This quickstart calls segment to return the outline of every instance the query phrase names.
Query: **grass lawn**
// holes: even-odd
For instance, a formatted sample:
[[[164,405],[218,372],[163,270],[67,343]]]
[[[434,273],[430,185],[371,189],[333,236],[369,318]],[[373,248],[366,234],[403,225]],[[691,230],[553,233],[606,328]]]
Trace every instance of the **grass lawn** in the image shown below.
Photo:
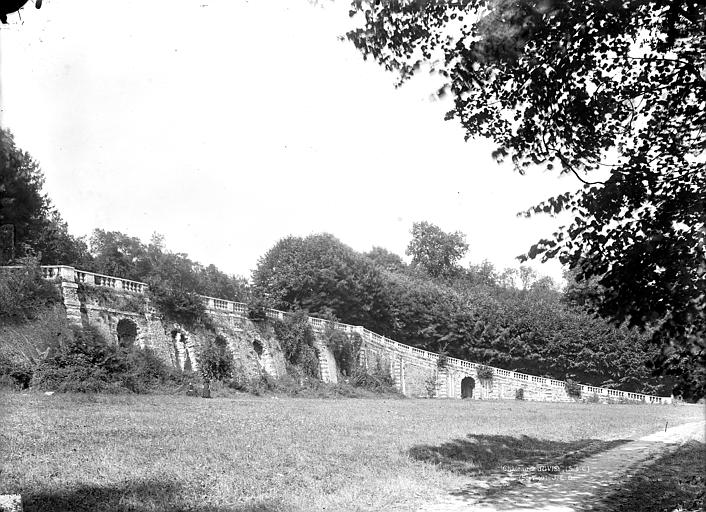
[[[554,460],[563,454],[583,450],[592,453],[611,445],[613,441],[650,433],[679,423],[704,419],[701,406],[656,406],[441,400],[255,398],[251,397],[204,399],[179,396],[127,396],[19,394],[0,393],[0,446],[2,463],[0,493],[22,493],[26,511],[190,511],[411,510],[445,490],[463,486],[467,471],[493,472],[503,463],[541,460],[543,453]],[[447,464],[455,454],[444,450],[458,442],[464,448],[464,472]],[[483,457],[463,444],[469,435],[482,440]]]

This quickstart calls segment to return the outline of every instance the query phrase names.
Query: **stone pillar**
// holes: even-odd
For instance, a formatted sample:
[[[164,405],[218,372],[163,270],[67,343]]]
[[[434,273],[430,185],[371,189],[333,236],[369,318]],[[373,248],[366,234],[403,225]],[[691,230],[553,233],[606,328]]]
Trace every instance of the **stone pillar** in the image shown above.
[[[338,380],[333,377],[332,379],[332,373],[329,364],[327,349],[328,349],[325,343],[317,339],[314,343],[318,356],[319,368],[321,381],[327,383],[334,382],[334,383]]]
[[[400,390],[403,395],[406,395],[405,362],[402,356],[400,356],[400,371],[399,369],[400,375]]]
[[[395,386],[403,394],[405,389],[404,378],[404,362],[401,356],[393,359],[391,367],[391,371]]]
[[[67,281],[75,283],[76,279],[75,274],[76,273],[75,268],[67,266],[59,266],[58,269],[58,274],[62,281]]]
[[[454,398],[454,385],[453,372],[447,367],[444,372],[445,373],[446,393],[446,398]]]
[[[69,324],[80,327],[82,325],[81,318],[80,303],[77,292],[78,286],[75,282],[63,281],[60,283],[63,302],[66,312],[67,319]]]

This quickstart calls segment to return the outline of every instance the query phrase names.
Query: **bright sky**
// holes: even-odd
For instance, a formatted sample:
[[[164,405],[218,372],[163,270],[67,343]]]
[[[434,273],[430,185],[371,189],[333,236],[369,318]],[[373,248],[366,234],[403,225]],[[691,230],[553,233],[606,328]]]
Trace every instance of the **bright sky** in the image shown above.
[[[121,231],[147,241],[153,232],[164,234],[169,249],[185,252],[205,264],[212,263],[229,272],[248,276],[260,257],[282,236],[329,232],[360,252],[379,245],[403,256],[413,221],[427,220],[447,231],[463,231],[470,245],[469,259],[473,264],[487,258],[500,267],[520,265],[514,258],[539,239],[550,235],[559,223],[547,217],[520,219],[514,214],[552,195],[579,187],[575,179],[535,171],[523,177],[491,160],[492,145],[486,141],[464,142],[460,125],[442,120],[449,104],[431,100],[431,79],[424,77],[395,90],[393,76],[360,55],[351,44],[338,39],[350,26],[345,2],[316,7],[306,0],[167,0],[104,2],[46,0],[39,11],[30,4],[0,29],[3,122],[15,135],[17,144],[38,159],[46,176],[46,190],[75,235],[88,235],[95,227]],[[559,263],[534,264],[538,272],[560,278]]]

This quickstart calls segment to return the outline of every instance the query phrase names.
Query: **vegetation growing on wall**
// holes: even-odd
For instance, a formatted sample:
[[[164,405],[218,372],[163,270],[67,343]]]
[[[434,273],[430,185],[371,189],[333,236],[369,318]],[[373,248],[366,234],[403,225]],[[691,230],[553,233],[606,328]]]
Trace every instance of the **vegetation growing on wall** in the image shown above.
[[[482,365],[484,366],[479,366],[477,370],[477,375],[480,380],[487,381],[492,381],[494,373],[492,368],[487,366]]]
[[[23,267],[10,271],[0,271],[0,323],[22,323],[37,317],[40,312],[50,305],[61,301],[60,293],[54,283],[43,279],[41,269],[35,259],[27,259],[22,261]]]
[[[435,398],[437,394],[438,382],[438,371],[434,369],[425,380],[424,383],[425,390],[428,398]]]
[[[211,323],[207,316],[205,306],[202,299],[196,293],[180,288],[173,286],[169,283],[154,281],[150,285],[148,294],[150,301],[168,322],[176,323],[190,327],[201,325],[205,327],[210,327]]]
[[[581,385],[577,382],[571,379],[566,379],[565,384],[565,389],[567,393],[570,397],[577,398],[581,398]]]
[[[128,350],[111,344],[105,341],[97,330],[89,327],[75,330],[72,335],[63,341],[61,347],[55,353],[33,367],[31,385],[39,389],[66,392],[104,392],[123,393],[127,392],[142,393],[164,386],[181,385],[187,377],[167,366],[148,348],[142,349],[134,347]]]
[[[197,354],[197,361],[199,366],[199,370],[205,382],[216,381],[225,381],[233,377],[235,367],[233,354],[228,345],[227,340],[218,334],[213,340],[209,339],[199,347]]]
[[[318,355],[314,345],[315,337],[314,333],[308,322],[308,315],[304,312],[298,312],[282,320],[275,320],[273,324],[275,335],[279,342],[284,354],[285,360],[288,366],[288,371],[293,374],[316,379],[320,378]]]
[[[395,394],[399,393],[395,386],[395,382],[391,375],[389,364],[386,360],[377,355],[370,359],[363,365],[358,365],[353,372],[349,382],[355,386],[379,393]]]
[[[122,293],[113,289],[83,283],[79,283],[77,291],[79,299],[82,303],[94,303],[99,306],[117,310],[141,314],[144,314],[146,308],[144,296],[127,293]]]
[[[325,343],[330,349],[335,359],[338,370],[344,376],[352,376],[358,367],[359,354],[362,344],[362,339],[358,333],[349,333],[333,328],[328,327],[324,334]]]

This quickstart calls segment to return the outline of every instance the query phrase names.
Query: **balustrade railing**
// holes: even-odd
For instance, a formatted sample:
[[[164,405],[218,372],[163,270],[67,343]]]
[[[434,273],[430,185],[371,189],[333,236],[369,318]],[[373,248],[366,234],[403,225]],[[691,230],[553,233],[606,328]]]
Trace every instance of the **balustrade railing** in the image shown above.
[[[47,279],[59,279],[143,294],[147,292],[149,286],[145,283],[76,269],[66,266],[56,265],[52,266],[41,266],[43,277]],[[438,362],[439,355],[416,347],[405,345],[368,330],[362,327],[310,317],[308,321],[315,330],[322,331],[328,328],[333,328],[349,333],[359,333],[365,341],[382,345],[391,349],[433,362]],[[581,385],[582,393],[593,393],[610,397],[652,403],[671,403],[670,397],[662,397],[593,386]],[[231,313],[246,316],[248,312],[248,304],[206,296],[202,296],[205,307],[210,310]],[[495,375],[556,387],[565,388],[565,382],[547,378],[529,375],[493,367],[490,367]],[[447,357],[446,364],[450,367],[465,369],[474,369],[481,365],[468,361]],[[265,313],[268,318],[282,320],[291,313],[268,308]],[[23,267],[15,266],[6,266],[1,269],[10,270]]]

